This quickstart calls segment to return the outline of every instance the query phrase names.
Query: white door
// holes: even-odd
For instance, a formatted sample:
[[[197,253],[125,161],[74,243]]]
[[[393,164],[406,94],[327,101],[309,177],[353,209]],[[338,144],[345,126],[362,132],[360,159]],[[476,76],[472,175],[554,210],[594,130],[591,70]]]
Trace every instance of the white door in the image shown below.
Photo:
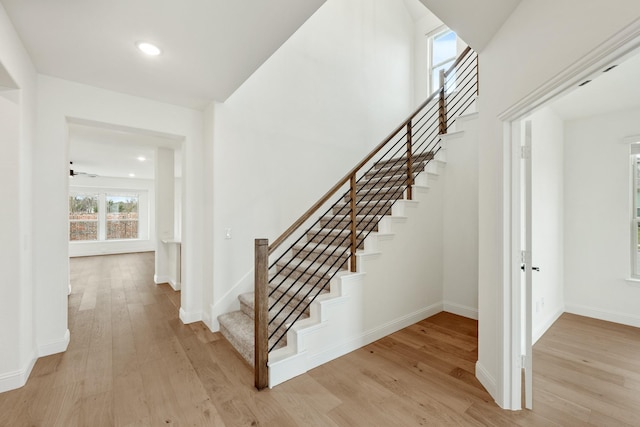
[[[521,161],[522,173],[522,197],[523,231],[521,252],[522,286],[523,295],[521,308],[523,316],[522,335],[523,342],[522,349],[522,365],[524,373],[524,383],[525,405],[526,409],[532,409],[533,396],[532,377],[532,274],[533,268],[531,264],[532,256],[532,175],[531,171],[532,163],[531,158],[532,128],[531,121],[525,121]]]

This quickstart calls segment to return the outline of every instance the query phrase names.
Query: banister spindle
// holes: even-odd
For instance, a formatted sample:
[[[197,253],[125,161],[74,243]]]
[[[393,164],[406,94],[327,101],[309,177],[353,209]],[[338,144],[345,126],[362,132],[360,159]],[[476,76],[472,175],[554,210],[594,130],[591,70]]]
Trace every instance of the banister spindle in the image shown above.
[[[439,134],[447,134],[447,127],[446,120],[447,122],[446,114],[445,91],[445,86],[446,80],[445,76],[445,72],[442,68],[440,71],[440,84],[439,107]]]
[[[413,172],[413,166],[412,143],[412,123],[410,119],[407,124],[407,186],[407,199],[412,201]]]
[[[357,220],[356,209],[357,206],[356,201],[356,176],[354,172],[350,178],[350,272],[356,272],[356,261],[357,239],[357,235],[356,218]]]
[[[254,283],[254,308],[255,312],[254,321],[254,346],[255,354],[254,377],[255,387],[260,391],[268,386],[268,280],[268,239],[255,239],[255,260]]]

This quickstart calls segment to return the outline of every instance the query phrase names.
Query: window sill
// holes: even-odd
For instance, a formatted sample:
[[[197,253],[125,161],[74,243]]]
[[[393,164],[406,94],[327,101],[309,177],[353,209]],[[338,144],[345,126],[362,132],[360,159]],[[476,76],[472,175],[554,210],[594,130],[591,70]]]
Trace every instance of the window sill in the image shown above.
[[[630,278],[625,279],[625,280],[629,286],[635,287],[639,287],[640,289],[640,278],[628,277]]]

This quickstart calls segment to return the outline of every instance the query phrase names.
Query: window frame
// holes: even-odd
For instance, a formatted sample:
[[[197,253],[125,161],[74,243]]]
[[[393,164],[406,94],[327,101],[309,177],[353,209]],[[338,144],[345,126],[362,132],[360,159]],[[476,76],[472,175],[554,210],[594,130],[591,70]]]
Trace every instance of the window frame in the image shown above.
[[[640,256],[639,239],[638,234],[640,222],[639,207],[640,197],[638,194],[640,187],[638,180],[640,179],[640,143],[632,143],[630,153],[631,194],[630,213],[630,244],[631,242],[630,253],[631,257],[630,274],[631,278],[640,280]]]
[[[149,213],[151,208],[150,204],[149,191],[145,189],[130,189],[83,187],[75,187],[69,191],[69,198],[79,195],[94,195],[98,197],[98,240],[71,240],[70,230],[71,218],[68,219],[69,229],[68,236],[70,244],[108,244],[112,242],[124,242],[147,241],[150,237],[150,222]],[[107,204],[106,200],[108,195],[122,197],[133,196],[137,197],[138,205],[137,229],[138,235],[136,238],[107,238]]]
[[[68,234],[69,242],[95,242],[100,241],[100,217],[101,213],[100,204],[100,197],[99,192],[93,191],[80,191],[78,192],[71,192],[68,197],[70,203],[70,199],[82,196],[86,198],[89,197],[96,199],[96,204],[97,214],[95,220],[79,219],[72,219],[71,205],[69,205],[68,217],[69,225],[69,232]],[[71,239],[71,224],[83,222],[85,223],[90,222],[96,223],[96,239]]]
[[[435,81],[433,74],[435,70],[449,63],[453,63],[457,57],[458,51],[457,45],[458,41],[458,37],[455,32],[446,26],[443,26],[427,35],[428,39],[428,53],[427,57],[428,61],[427,86],[429,89],[429,94],[433,93],[439,86],[439,81]],[[436,64],[433,63],[434,55],[434,40],[450,32],[455,35],[456,45],[456,50],[453,56]]]

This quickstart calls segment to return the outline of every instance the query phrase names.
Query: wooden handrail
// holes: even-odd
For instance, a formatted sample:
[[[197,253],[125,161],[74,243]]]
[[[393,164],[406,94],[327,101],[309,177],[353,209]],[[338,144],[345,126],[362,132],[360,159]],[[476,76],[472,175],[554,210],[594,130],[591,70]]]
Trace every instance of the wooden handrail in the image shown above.
[[[446,77],[460,64],[471,50],[471,46],[467,46],[463,51],[456,59],[452,65],[444,72],[445,77]]]

